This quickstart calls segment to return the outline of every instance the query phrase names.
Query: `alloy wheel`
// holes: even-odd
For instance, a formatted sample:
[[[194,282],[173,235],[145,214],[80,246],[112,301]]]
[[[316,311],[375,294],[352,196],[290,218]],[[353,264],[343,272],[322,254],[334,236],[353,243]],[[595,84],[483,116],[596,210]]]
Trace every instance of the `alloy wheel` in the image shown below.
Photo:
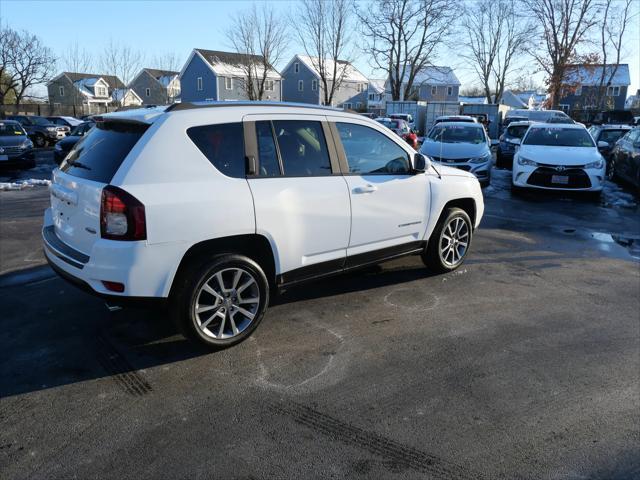
[[[241,268],[225,268],[216,272],[205,281],[198,290],[193,307],[193,316],[197,326],[201,332],[208,336],[219,340],[232,338],[240,334],[249,327],[257,315],[260,303],[260,291],[257,281],[251,273]]]
[[[442,260],[448,267],[455,267],[460,263],[466,254],[469,243],[469,227],[463,218],[458,216],[451,219],[442,232],[439,248]]]

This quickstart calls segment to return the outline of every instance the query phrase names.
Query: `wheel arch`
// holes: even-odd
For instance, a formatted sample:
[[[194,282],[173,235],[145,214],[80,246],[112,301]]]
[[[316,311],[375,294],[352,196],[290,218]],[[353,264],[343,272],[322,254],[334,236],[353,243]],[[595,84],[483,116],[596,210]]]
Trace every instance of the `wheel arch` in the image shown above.
[[[449,208],[459,208],[465,211],[471,220],[472,228],[475,229],[477,211],[476,207],[476,203],[474,199],[470,197],[454,199],[447,202],[443,207],[438,218],[438,222]]]

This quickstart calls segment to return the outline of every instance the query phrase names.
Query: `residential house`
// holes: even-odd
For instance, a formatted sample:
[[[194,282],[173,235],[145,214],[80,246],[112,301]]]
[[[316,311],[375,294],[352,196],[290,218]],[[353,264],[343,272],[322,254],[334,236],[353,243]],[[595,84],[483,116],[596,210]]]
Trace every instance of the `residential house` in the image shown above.
[[[283,81],[283,97],[285,101],[305,103],[320,105],[324,103],[324,87],[321,81],[321,77],[317,67],[319,62],[317,58],[296,54],[282,71]],[[368,79],[350,63],[346,61],[338,60],[337,70],[337,77],[342,79],[333,96],[331,105],[361,111],[367,108]],[[333,60],[327,59],[325,63],[325,69],[332,72],[334,68]]]
[[[640,110],[640,89],[638,89],[635,95],[631,95],[626,99],[625,104],[625,109],[632,110]]]
[[[249,100],[245,87],[248,78],[246,65],[250,63],[261,63],[263,57],[243,54],[200,49],[194,49],[191,53],[180,74],[181,94],[181,102],[204,101]],[[281,99],[282,78],[275,68],[269,64],[265,86],[265,93],[263,99],[277,101]],[[259,70],[257,76],[262,76],[262,70]]]
[[[510,90],[505,90],[502,95],[498,103],[501,105],[515,109],[529,109],[529,99],[523,97],[517,93]]]
[[[627,90],[631,82],[628,64],[619,64],[616,70],[615,65],[572,65],[568,67],[563,84],[563,94],[558,102],[559,107],[566,111],[597,108],[597,100],[600,81],[604,74],[605,99],[604,106],[605,110],[619,110],[624,109],[627,96]]]
[[[165,105],[174,103],[180,99],[180,72],[148,68],[143,68],[137,76],[131,81],[129,85],[142,100],[143,105]]]
[[[112,96],[113,102],[122,107],[127,107],[142,106],[143,102],[133,89],[129,88],[120,88],[112,90]]]
[[[415,75],[412,87],[412,91],[408,98],[403,98],[400,100],[433,101],[438,101],[459,102],[459,90],[461,84],[454,72],[450,67],[436,66],[428,66]],[[401,92],[404,92],[409,72],[407,71],[401,85]],[[390,82],[387,82],[387,90],[390,91]]]
[[[382,116],[386,109],[385,79],[369,79],[367,93],[367,111]]]
[[[63,72],[51,80],[47,85],[48,90],[49,102],[52,106],[84,106],[88,107],[89,111],[104,111],[106,106],[113,102],[112,93],[114,89],[127,88],[117,76],[97,74],[65,72]]]

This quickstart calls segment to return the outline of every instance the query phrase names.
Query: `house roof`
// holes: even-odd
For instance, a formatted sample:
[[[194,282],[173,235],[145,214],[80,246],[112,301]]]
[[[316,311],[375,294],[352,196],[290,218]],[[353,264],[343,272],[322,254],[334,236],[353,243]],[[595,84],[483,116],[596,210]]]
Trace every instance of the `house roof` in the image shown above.
[[[368,88],[372,94],[373,93],[380,94],[385,93],[385,86],[386,82],[385,79],[369,79],[369,86]]]
[[[604,65],[600,64],[588,65],[568,65],[565,77],[565,83],[570,84],[574,84],[586,86],[598,86],[604,70],[604,82],[607,83],[612,73],[611,85],[624,86],[630,85],[630,74],[628,64],[620,64],[613,75],[614,65]]]
[[[526,102],[513,92],[509,90],[505,90],[503,93],[499,103],[505,105],[515,108],[521,108],[528,109],[528,98]]]
[[[66,75],[71,81],[75,83],[83,80],[83,85],[92,86],[91,79],[94,79],[93,84],[97,79],[102,78],[108,84],[110,88],[124,88],[125,86],[123,82],[116,76],[112,75],[94,74],[84,73],[66,72],[62,72],[58,77],[54,78],[54,80],[63,75]]]
[[[144,68],[143,70],[150,74],[154,78],[164,87],[168,87],[171,82],[178,76],[180,75],[180,72],[167,70],[148,68]]]
[[[265,60],[263,56],[202,49],[194,49],[209,65],[216,75],[226,76],[241,77],[246,76],[245,70],[243,66],[249,61],[256,62],[258,66]],[[280,79],[281,77],[277,70],[270,64],[268,65],[267,76],[269,78]],[[257,75],[261,75],[262,72],[259,70]]]
[[[341,60],[337,60],[337,69],[336,69],[338,77],[342,76],[343,81],[347,81],[368,83],[370,81],[359,70],[349,62]],[[310,71],[314,73],[316,77],[320,78],[320,74],[314,65],[318,65],[318,57],[311,57],[309,56],[296,54],[292,60],[289,63],[285,69],[289,67],[289,65],[297,59],[305,65]],[[334,67],[334,62],[330,59],[325,60],[325,67],[327,71],[332,72]]]
[[[119,102],[123,100],[126,96],[129,93],[133,94],[141,103],[143,101],[142,100],[139,96],[133,89],[129,88],[119,88],[113,90],[112,95],[113,100]]]
[[[452,68],[444,66],[428,66],[416,74],[414,80],[414,85],[426,84],[431,85],[447,85],[460,86],[461,84],[454,72]],[[408,78],[409,72],[407,71],[403,80],[403,84]]]

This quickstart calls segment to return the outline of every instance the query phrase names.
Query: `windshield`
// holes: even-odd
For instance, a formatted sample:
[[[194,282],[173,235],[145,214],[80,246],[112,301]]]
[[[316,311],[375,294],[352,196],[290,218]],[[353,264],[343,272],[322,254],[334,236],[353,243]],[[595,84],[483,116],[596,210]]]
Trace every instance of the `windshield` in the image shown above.
[[[43,126],[48,126],[52,124],[52,122],[42,117],[32,116],[34,117],[29,117],[32,123],[36,125]]]
[[[556,146],[581,147],[594,147],[593,139],[585,129],[567,128],[543,128],[537,127],[530,129],[523,143],[525,145]]]
[[[0,122],[0,136],[8,136],[25,135],[24,131],[20,125],[11,123],[4,123]]]
[[[510,126],[507,130],[507,136],[512,137],[518,138],[522,138],[526,132],[529,127],[529,125],[523,125],[519,126]]]
[[[599,141],[604,141],[610,144],[614,143],[625,134],[630,130],[622,129],[616,130],[610,129],[612,130],[603,130],[600,136]]]
[[[433,127],[428,136],[429,140],[446,143],[469,143],[478,144],[486,142],[482,129],[474,126],[458,125],[439,125],[434,127]]]

